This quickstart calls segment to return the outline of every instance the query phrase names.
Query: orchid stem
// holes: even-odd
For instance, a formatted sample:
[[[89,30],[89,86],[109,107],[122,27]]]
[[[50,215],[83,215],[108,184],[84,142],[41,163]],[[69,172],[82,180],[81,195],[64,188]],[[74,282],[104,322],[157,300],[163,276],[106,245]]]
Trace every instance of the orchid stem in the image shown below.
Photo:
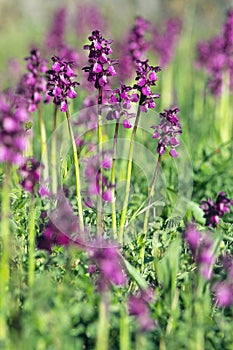
[[[162,155],[159,155],[155,170],[151,188],[149,194],[147,202],[147,206],[144,219],[143,228],[143,233],[145,237],[143,238],[146,238],[147,234],[148,225],[150,209],[151,204],[153,196],[154,196],[155,188],[158,176],[159,170],[161,165],[161,161]],[[142,263],[142,269],[144,265],[145,246],[146,245],[143,245],[140,251],[140,256]]]
[[[52,170],[51,168],[52,174],[52,190],[53,194],[56,194],[57,192],[57,151],[57,136],[56,132],[57,126],[57,112],[58,110],[57,105],[55,105],[54,110],[54,122],[52,139],[51,150],[51,164]]]
[[[10,190],[10,182],[11,166],[7,162],[5,176],[3,182],[1,200],[2,198],[1,207],[2,205],[1,213],[0,230],[2,247],[0,265],[0,318],[0,344],[6,344],[7,340],[8,327],[7,324],[7,300],[8,298],[9,280],[10,271],[9,266],[9,243],[10,227],[9,223],[10,205],[10,198],[9,194]]]
[[[30,207],[29,218],[29,226],[28,245],[28,282],[29,290],[33,285],[34,281],[35,263],[35,201],[34,196],[31,201]]]
[[[133,130],[131,136],[129,151],[128,156],[128,162],[126,180],[125,198],[124,199],[122,211],[121,216],[119,231],[118,238],[120,244],[124,243],[123,242],[124,229],[125,225],[127,211],[129,198],[130,188],[131,179],[132,167],[132,163],[134,147],[134,143],[138,126],[140,115],[140,103],[139,101],[139,105]]]
[[[102,157],[102,143],[103,139],[102,128],[102,88],[99,88],[98,103],[98,127],[97,134],[98,142],[99,162],[99,184],[98,182],[99,189],[99,193],[97,196],[97,233],[98,237],[101,237],[102,233],[102,173],[101,169]]]
[[[107,304],[106,293],[102,295],[101,296],[99,307],[99,318],[97,330],[96,350],[108,350],[109,328],[108,312],[107,308]]]
[[[38,104],[38,109],[39,123],[41,138],[41,158],[44,165],[44,179],[48,179],[49,175],[48,166],[48,159],[47,142],[45,125],[43,119],[41,106],[42,105]]]
[[[84,226],[83,211],[81,193],[81,186],[80,175],[79,162],[76,144],[75,139],[72,128],[71,124],[71,120],[70,116],[69,109],[67,109],[66,114],[69,132],[71,138],[73,154],[75,170],[75,175],[76,181],[75,179],[76,191],[76,195],[78,207],[79,221],[80,229],[82,233],[84,230]]]
[[[116,211],[116,204],[115,189],[116,181],[115,177],[116,161],[117,145],[117,141],[119,129],[119,121],[117,118],[115,129],[114,137],[113,152],[113,156],[111,174],[112,193],[112,224],[113,234],[114,238],[117,238],[117,230]]]

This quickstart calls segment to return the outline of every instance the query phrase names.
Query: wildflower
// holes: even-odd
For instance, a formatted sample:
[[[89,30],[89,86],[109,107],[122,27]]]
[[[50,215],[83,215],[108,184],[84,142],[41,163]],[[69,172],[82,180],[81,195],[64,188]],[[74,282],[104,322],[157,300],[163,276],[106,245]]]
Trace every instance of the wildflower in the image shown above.
[[[98,267],[100,274],[99,281],[98,281],[100,289],[103,290],[112,283],[116,285],[121,286],[125,285],[127,279],[126,274],[124,270],[121,257],[119,251],[119,247],[114,244],[106,242],[103,246],[103,242],[97,240],[91,242],[91,246],[88,247],[88,254],[91,261]]]
[[[131,30],[129,34],[128,41],[128,47],[129,53],[133,62],[137,62],[135,61],[138,60],[144,59],[143,54],[144,56],[145,52],[149,49],[149,42],[146,41],[145,36],[146,32],[149,30],[151,25],[149,21],[146,20],[139,16],[135,19],[135,24]]]
[[[158,94],[156,94],[151,91],[151,86],[155,86],[158,78],[156,74],[156,73],[160,71],[162,69],[158,66],[151,66],[148,64],[148,60],[142,61],[137,60],[139,61],[136,62],[137,66],[137,70],[136,71],[137,75],[135,79],[136,83],[135,82],[134,87],[140,94],[140,100],[139,102],[141,111],[146,112],[149,110],[147,109],[152,109],[156,107],[156,105],[154,101],[155,98],[159,98],[161,96]]]
[[[149,310],[149,301],[147,293],[141,291],[137,296],[131,294],[128,301],[129,314],[135,316],[138,322],[141,331],[147,331],[153,329],[155,326],[154,320],[151,318]]]
[[[80,230],[78,217],[74,214],[71,206],[68,201],[63,194],[59,192],[57,198],[58,202],[57,206],[54,210],[49,213],[49,219],[43,229],[42,235],[38,239],[37,245],[39,249],[43,249],[47,250],[51,252],[53,245],[59,245],[63,246],[78,245],[80,248],[83,244],[81,237],[79,236]]]
[[[74,123],[76,125],[80,128],[80,126],[84,126],[86,131],[87,130],[93,130],[97,129],[98,121],[98,107],[96,103],[96,98],[92,96],[86,96],[83,102],[83,104],[77,119]]]
[[[68,102],[68,98],[74,99],[77,95],[76,90],[75,92],[75,87],[79,85],[78,81],[73,81],[73,78],[77,76],[74,72],[72,68],[74,62],[68,62],[63,60],[56,56],[52,57],[53,64],[52,69],[47,71],[47,81],[48,79],[47,87],[49,96],[53,97],[53,101],[56,105],[60,106],[60,110],[63,112],[67,112]]]
[[[28,73],[24,74],[18,85],[17,89],[17,93],[24,97],[28,104],[28,111],[33,112],[36,110],[37,106],[41,101],[43,99],[43,95],[46,91],[46,82],[45,73],[47,70],[47,64],[46,60],[40,58],[40,52],[36,49],[32,49],[29,56],[24,59],[28,62],[27,65]]]
[[[233,301],[233,289],[232,285],[226,282],[219,282],[221,283],[217,283],[214,287],[215,299],[216,304],[221,307],[228,307],[232,305]]]
[[[82,3],[78,5],[77,10],[75,17],[74,29],[75,29],[77,36],[83,35],[88,33],[92,28],[98,28],[102,30],[102,31],[106,29],[106,24],[104,19],[101,14],[97,5],[91,4]]]
[[[51,26],[48,31],[45,37],[45,47],[46,51],[49,51],[50,53],[59,57],[62,59],[69,61],[73,61],[75,65],[76,64],[78,60],[78,55],[76,51],[69,46],[67,44],[65,38],[66,25],[67,15],[67,10],[65,7],[61,7],[55,12],[53,20]]]
[[[206,225],[212,227],[216,227],[219,223],[220,217],[222,217],[225,213],[229,213],[230,212],[230,208],[233,204],[233,200],[227,198],[225,192],[220,192],[217,197],[216,202],[215,202],[211,199],[206,200],[208,201],[202,201],[200,207],[204,212],[204,216],[206,219]]]
[[[160,116],[162,119],[159,125],[152,126],[152,127],[155,131],[154,130],[153,138],[154,138],[158,139],[158,143],[157,152],[160,155],[164,154],[167,148],[171,148],[169,153],[171,157],[175,158],[179,155],[178,154],[175,148],[179,146],[179,142],[177,136],[182,133],[182,127],[176,114],[179,112],[179,108],[174,108],[169,110],[164,109],[164,113],[160,113]]]
[[[118,44],[121,58],[119,61],[119,65],[117,69],[118,75],[119,73],[120,78],[127,78],[131,77],[133,71],[136,65],[136,61],[145,59],[145,54],[148,50],[150,46],[150,42],[146,40],[145,35],[148,33],[151,26],[150,22],[147,21],[141,17],[137,17],[134,25],[130,30],[122,44]]]
[[[230,254],[226,254],[222,256],[222,261],[223,267],[227,274],[227,278],[230,280],[232,280],[233,278],[233,259],[231,255]]]
[[[138,92],[137,94],[132,87],[124,85],[121,81],[120,83],[120,88],[111,91],[111,94],[109,98],[109,102],[111,105],[111,109],[108,113],[106,117],[106,119],[110,120],[119,119],[123,116],[124,118],[122,125],[126,128],[131,128],[132,126],[129,119],[135,117],[136,115],[135,113],[131,113],[128,111],[132,108],[132,103],[134,103],[138,102],[139,98]]]
[[[21,185],[24,189],[34,195],[36,187],[38,187],[40,176],[40,172],[41,164],[34,158],[26,158],[24,162],[19,168],[18,172],[21,177],[22,177],[22,181],[20,183]]]
[[[173,18],[169,18],[165,24],[165,28],[163,32],[159,32],[156,28],[153,29],[152,38],[152,47],[159,57],[159,62],[162,67],[168,66],[169,62],[172,60],[179,36],[181,29],[181,24],[180,20]]]
[[[88,197],[102,193],[102,197],[103,200],[107,202],[111,202],[112,200],[112,196],[111,191],[112,185],[107,176],[103,174],[103,170],[107,171],[111,168],[112,164],[112,161],[108,154],[103,154],[101,164],[99,162],[99,156],[94,156],[90,158],[87,162],[85,172],[85,178],[88,185],[87,194],[88,192]],[[102,186],[102,192],[101,192],[100,189],[100,178],[101,176]]]
[[[23,151],[25,150],[27,142],[26,141],[26,137],[25,123],[28,122],[28,113],[25,106],[12,95],[7,96],[1,93],[0,98],[0,162],[7,162],[15,164],[21,164],[23,160]]]
[[[197,250],[200,240],[201,236],[199,232],[196,228],[194,224],[191,223],[187,226],[184,237],[188,244],[190,249],[194,255]]]
[[[207,234],[203,235],[196,229],[194,224],[189,224],[185,230],[184,237],[189,247],[192,252],[193,257],[195,261],[199,267],[200,272],[204,279],[209,280],[212,276],[213,265],[214,265],[216,258],[213,252],[214,242],[210,235]]]
[[[100,89],[108,84],[108,77],[117,75],[115,70],[114,65],[119,62],[116,60],[112,60],[108,57],[112,52],[110,45],[112,42],[112,40],[107,40],[103,38],[100,32],[97,30],[92,32],[92,35],[88,38],[91,43],[90,45],[85,45],[84,48],[85,50],[89,50],[89,60],[90,66],[85,67],[81,68],[86,72],[88,72],[88,81],[93,82],[96,89]]]
[[[230,89],[232,92],[233,86],[233,70],[232,64],[233,42],[232,38],[233,28],[233,11],[231,8],[227,13],[226,20],[223,27],[222,33],[208,41],[201,41],[197,46],[197,67],[201,67],[205,69],[209,77],[208,85],[212,93],[216,96],[220,96],[223,91],[223,73],[226,72],[230,75]]]

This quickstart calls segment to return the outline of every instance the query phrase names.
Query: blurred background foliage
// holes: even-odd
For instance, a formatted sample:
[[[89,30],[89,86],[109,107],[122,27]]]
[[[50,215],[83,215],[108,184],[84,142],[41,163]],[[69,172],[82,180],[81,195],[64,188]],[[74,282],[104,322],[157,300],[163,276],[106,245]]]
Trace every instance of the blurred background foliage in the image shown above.
[[[184,18],[187,11],[189,12],[189,21],[193,20],[193,33],[200,37],[208,38],[209,33],[214,34],[218,31],[219,25],[223,20],[227,9],[233,5],[233,0],[210,0],[206,1],[198,0],[177,0],[173,1],[167,0],[126,0],[128,1],[120,0],[116,1],[110,0],[92,0],[90,1],[68,0],[0,0],[0,44],[1,56],[0,60],[1,70],[4,70],[8,60],[17,54],[19,58],[23,58],[28,50],[28,42],[35,43],[39,42],[42,34],[44,33],[50,22],[55,9],[61,6],[66,6],[70,14],[70,27],[75,15],[77,7],[81,4],[93,4],[97,5],[111,26],[111,33],[114,38],[120,37],[137,15],[141,15],[155,23],[160,23],[165,17],[177,17]]]

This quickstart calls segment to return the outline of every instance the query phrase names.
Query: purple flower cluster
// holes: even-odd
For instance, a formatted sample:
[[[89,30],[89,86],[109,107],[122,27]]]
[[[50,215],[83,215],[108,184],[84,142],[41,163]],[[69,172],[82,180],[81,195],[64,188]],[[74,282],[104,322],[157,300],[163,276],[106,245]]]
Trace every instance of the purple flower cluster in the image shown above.
[[[153,319],[151,318],[149,308],[149,302],[153,301],[154,297],[154,292],[152,292],[149,288],[148,290],[142,291],[137,295],[133,295],[131,294],[129,298],[128,303],[129,314],[135,316],[139,325],[141,331],[148,331],[154,328],[155,327],[155,323]]]
[[[222,92],[223,84],[223,73],[225,72],[229,74],[230,80],[230,90],[233,91],[233,62],[232,58],[233,48],[233,42],[232,38],[233,28],[233,11],[231,8],[227,14],[226,22],[223,27],[222,33],[208,41],[202,41],[198,43],[197,48],[197,67],[202,67],[206,70],[209,77],[208,85],[211,92],[216,96],[220,96]]]
[[[102,199],[107,202],[112,202],[112,185],[107,176],[102,172],[107,171],[111,168],[112,164],[112,160],[108,154],[103,154],[101,165],[99,161],[99,156],[94,156],[87,160],[85,172],[85,178],[88,184],[86,204],[93,207],[91,199],[92,196],[98,196],[100,193],[100,177],[102,182]]]
[[[7,96],[1,93],[0,98],[0,162],[6,162],[16,164],[21,164],[23,160],[23,152],[26,148],[27,143],[25,137],[26,135],[25,124],[28,120],[28,113],[26,108],[22,103],[18,103],[14,96]]]
[[[215,295],[215,301],[218,306],[223,307],[228,307],[232,305],[233,303],[233,259],[231,255],[230,254],[227,254],[223,255],[221,260],[222,260],[223,269],[225,270],[226,278],[220,282],[217,282],[212,288]]]
[[[186,229],[184,237],[191,251],[195,261],[198,265],[202,276],[207,280],[211,279],[212,275],[213,266],[215,262],[216,258],[213,252],[214,244],[213,240],[209,234],[202,235],[196,228],[194,224],[189,224]]]
[[[145,59],[145,54],[148,50],[150,46],[150,42],[145,39],[145,35],[148,33],[151,26],[150,22],[147,21],[141,17],[137,17],[134,25],[130,30],[123,42],[118,44],[120,53],[119,67],[118,65],[117,69],[118,75],[122,78],[130,78],[135,68],[136,62],[137,60],[141,60]]]
[[[92,4],[80,3],[77,8],[77,13],[76,11],[74,27],[78,37],[85,34],[89,33],[92,28],[98,28],[102,31],[106,29],[106,24],[105,20],[101,14],[97,5]]]
[[[202,201],[200,207],[204,212],[204,216],[206,219],[206,225],[209,226],[213,227],[219,224],[219,220],[225,213],[229,213],[230,211],[230,206],[233,206],[233,200],[226,197],[226,196],[225,192],[220,192],[217,197],[215,202],[211,199],[206,200],[208,201]]]
[[[174,55],[175,50],[177,46],[177,43],[181,29],[181,24],[180,20],[172,18],[169,18],[165,24],[165,28],[163,32],[161,32],[156,28],[153,29],[152,38],[152,47],[153,49],[159,57],[159,63],[162,67],[166,67],[171,61]]]
[[[74,123],[76,125],[80,127],[81,126],[85,126],[85,131],[87,131],[97,129],[98,121],[98,106],[96,103],[96,97],[94,96],[86,96],[83,101],[82,107],[79,113],[78,118]]]
[[[27,68],[29,72],[23,76],[18,85],[17,89],[17,93],[23,96],[28,105],[28,111],[33,113],[36,109],[39,102],[40,103],[43,98],[43,95],[46,91],[46,80],[45,73],[47,70],[46,60],[40,58],[40,53],[36,48],[30,51],[30,56],[25,58],[27,62]]]
[[[128,38],[128,43],[127,48],[132,62],[136,62],[138,60],[142,60],[145,53],[149,48],[150,44],[147,40],[146,42],[145,35],[149,30],[152,24],[148,21],[139,16],[140,17],[137,17],[135,21],[135,25],[133,27],[130,31]]]
[[[156,94],[151,91],[151,86],[155,86],[158,78],[156,73],[160,71],[162,69],[158,66],[151,66],[148,64],[148,60],[142,61],[137,60],[139,61],[136,62],[137,66],[137,70],[136,71],[137,75],[135,79],[137,83],[133,86],[139,93],[140,91],[140,100],[139,102],[141,111],[146,112],[149,110],[147,109],[152,109],[156,107],[156,105],[154,101],[155,98],[159,98],[161,96],[158,94]]]
[[[67,112],[68,104],[67,99],[70,98],[72,99],[78,96],[74,88],[80,84],[76,81],[73,81],[73,78],[77,76],[74,72],[72,68],[73,62],[68,62],[63,60],[56,56],[53,56],[52,59],[53,62],[52,69],[47,71],[47,82],[48,80],[47,87],[49,96],[53,97],[53,101],[56,105],[60,106],[60,110],[63,112]]]
[[[34,158],[27,158],[19,168],[18,171],[19,175],[22,177],[22,181],[20,183],[21,185],[24,189],[32,194],[34,194],[39,183],[40,177],[40,173],[41,163],[39,162]]]
[[[49,219],[46,225],[44,226],[42,235],[37,239],[37,248],[51,252],[54,245],[59,245],[67,247],[71,245],[75,245],[86,252],[90,260],[89,273],[93,274],[98,272],[98,276],[97,285],[102,292],[112,284],[122,286],[126,284],[127,280],[127,276],[125,272],[122,259],[120,254],[118,245],[117,244],[98,239],[90,240],[84,240],[84,235],[80,236],[80,231],[78,219],[64,195],[60,192],[58,195],[58,201],[57,208],[52,211],[49,215]],[[47,219],[47,214],[46,211],[43,215],[43,219]],[[85,232],[85,233],[87,237],[87,232]]]
[[[76,64],[78,60],[78,56],[77,52],[67,45],[65,38],[66,23],[67,15],[67,10],[65,7],[61,7],[55,12],[53,21],[51,27],[46,35],[45,40],[45,49],[54,55],[54,54],[60,57],[65,60],[69,61],[73,61]]]
[[[164,154],[165,150],[166,152],[167,147],[171,148],[169,154],[175,159],[178,155],[177,150],[176,152],[176,147],[179,146],[179,142],[177,136],[182,133],[182,127],[176,114],[179,112],[179,108],[175,108],[168,110],[164,110],[164,113],[160,113],[160,116],[162,119],[159,125],[152,126],[152,127],[155,131],[152,137],[158,139],[158,143],[157,152],[160,155]]]
[[[98,240],[91,242],[92,246],[87,248],[88,254],[92,264],[89,269],[89,271],[92,275],[95,271],[95,267],[96,265],[99,271],[98,286],[101,291],[105,290],[108,286],[112,283],[116,285],[121,286],[125,285],[127,281],[127,277],[124,269],[121,256],[119,251],[119,247],[111,243],[105,243],[105,245]]]
[[[117,75],[115,70],[114,65],[119,62],[116,60],[112,60],[106,56],[111,55],[112,51],[110,45],[112,42],[112,40],[107,40],[103,38],[100,32],[97,30],[92,32],[92,35],[88,38],[91,43],[90,45],[84,45],[84,49],[89,51],[89,60],[90,66],[84,67],[82,68],[84,71],[89,73],[88,77],[88,81],[93,82],[96,89],[100,89],[108,84],[108,77]]]
[[[58,196],[58,201],[57,208],[52,211],[49,215],[49,219],[47,223],[43,229],[42,235],[38,237],[37,245],[39,249],[43,249],[51,252],[53,245],[69,246],[73,244],[82,245],[79,234],[80,232],[78,218],[74,213],[70,205],[63,194],[59,193]],[[43,219],[47,218],[47,213],[45,213],[45,217]]]
[[[124,119],[122,123],[125,128],[130,128],[133,126],[130,122],[130,118],[133,118],[137,115],[134,113],[130,113],[130,110],[132,106],[132,103],[137,103],[139,99],[139,97],[138,93],[136,93],[132,87],[124,85],[121,81],[120,84],[120,88],[111,91],[111,94],[108,101],[111,105],[111,109],[108,113],[106,117],[107,120],[115,120],[113,119],[119,120],[123,115]]]

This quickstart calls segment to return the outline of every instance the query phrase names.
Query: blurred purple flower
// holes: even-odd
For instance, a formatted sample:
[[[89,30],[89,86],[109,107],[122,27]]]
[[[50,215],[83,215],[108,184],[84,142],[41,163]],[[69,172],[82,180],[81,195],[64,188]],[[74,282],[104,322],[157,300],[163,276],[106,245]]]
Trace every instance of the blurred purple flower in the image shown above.
[[[102,183],[102,199],[107,202],[112,202],[112,185],[107,176],[103,174],[111,168],[112,164],[112,160],[109,154],[105,153],[102,156],[102,160],[101,165],[99,159],[100,159],[98,155],[92,157],[87,159],[85,171],[85,179],[87,183],[87,196],[89,200],[93,196],[98,196],[100,193],[100,176]]]
[[[39,162],[34,158],[27,158],[21,166],[19,167],[18,172],[22,179],[20,183],[21,185],[24,189],[34,195],[36,191],[36,187],[38,187],[41,173],[41,163]]]
[[[52,23],[45,37],[45,50],[49,52],[50,54],[55,55],[67,61],[73,61],[76,66],[78,59],[78,52],[73,49],[66,43],[65,35],[67,18],[67,8],[63,7],[58,8],[54,15]]]
[[[206,200],[208,201],[202,201],[200,207],[204,212],[204,216],[206,219],[206,225],[209,226],[214,227],[218,225],[219,223],[220,217],[222,217],[225,213],[229,213],[230,211],[230,206],[233,206],[233,200],[226,197],[226,196],[225,192],[220,192],[217,197],[216,202],[215,202],[211,199]]]
[[[33,112],[36,110],[37,106],[41,101],[46,90],[46,80],[45,73],[47,70],[47,61],[40,58],[40,52],[36,49],[31,49],[30,56],[25,58],[27,62],[27,69],[29,73],[23,75],[17,87],[17,93],[23,97],[27,103],[29,112]]]
[[[68,107],[68,98],[74,99],[77,95],[76,90],[75,92],[75,87],[79,85],[78,81],[73,81],[73,78],[77,76],[74,72],[72,68],[74,62],[68,62],[63,60],[56,56],[53,56],[52,59],[53,62],[52,69],[47,71],[47,87],[49,96],[53,97],[53,102],[60,107],[61,112],[66,112]]]
[[[28,113],[24,104],[16,97],[10,93],[8,96],[3,94],[0,95],[0,162],[7,162],[15,164],[21,164],[23,160],[23,152],[26,148],[27,143],[26,138],[26,134],[25,123],[29,121]]]
[[[83,101],[83,103],[77,119],[77,120],[74,121],[74,125],[75,125],[79,126],[77,127],[84,126],[86,131],[89,130],[93,130],[97,129],[98,121],[98,107],[96,99],[96,96],[86,96]]]
[[[159,57],[159,64],[163,67],[164,67],[168,66],[172,59],[175,51],[181,30],[181,22],[179,19],[171,18],[165,23],[165,27],[164,31],[160,32],[157,28],[153,28],[152,39],[152,47],[153,49]]]
[[[148,50],[150,46],[150,42],[146,40],[145,36],[149,31],[151,24],[149,21],[147,21],[141,17],[137,17],[134,25],[121,43],[118,43],[117,48],[120,54],[119,65],[117,68],[117,72],[120,78],[125,80],[126,78],[130,78],[135,69],[137,60],[145,60],[145,54]]]
[[[178,135],[182,133],[182,127],[176,114],[180,111],[177,107],[172,109],[168,110],[165,109],[163,113],[160,113],[160,116],[162,119],[159,125],[155,125],[151,127],[155,130],[153,136],[153,138],[158,139],[158,143],[157,152],[160,155],[164,154],[167,148],[171,148],[169,153],[171,157],[175,158],[179,155],[178,154],[175,148],[179,146],[179,141],[177,137]]]
[[[199,245],[200,239],[201,239],[201,235],[199,231],[198,231],[193,223],[189,223],[186,228],[184,236],[185,239],[188,244],[189,247],[193,254],[195,255],[196,252]]]
[[[214,246],[214,242],[211,236],[207,234],[202,234],[198,231],[193,223],[188,224],[184,234],[184,238],[186,241],[192,253],[193,257],[195,261],[199,267],[200,272],[204,279],[209,280],[212,276],[213,266],[216,260],[216,256],[215,256],[213,251]]]
[[[150,299],[148,299],[148,294],[144,292],[146,291],[142,291],[136,296],[131,294],[129,297],[128,304],[129,314],[135,316],[139,325],[141,331],[148,331],[154,329],[155,325],[155,321],[151,318],[149,308],[149,303]]]
[[[75,15],[74,29],[78,37],[88,34],[92,29],[93,28],[98,28],[102,31],[106,30],[106,23],[104,19],[99,10],[99,8],[97,5],[93,4],[80,3],[77,7],[77,11]]]
[[[202,41],[198,43],[197,48],[197,60],[196,65],[198,68],[200,67],[205,69],[208,75],[208,85],[211,92],[213,94],[216,96],[220,96],[223,91],[223,73],[225,72],[229,75],[230,81],[230,90],[233,91],[233,63],[232,59],[233,49],[233,42],[232,38],[233,30],[233,9],[230,9],[227,13],[226,20],[223,26],[222,33],[208,41]]]
[[[227,254],[223,255],[221,260],[222,260],[223,267],[225,270],[227,274],[227,277],[230,281],[233,280],[233,258],[230,254]]]
[[[43,229],[42,235],[38,237],[37,245],[39,249],[43,249],[47,250],[51,252],[53,246],[58,245],[65,246],[76,245],[83,248],[83,237],[80,236],[80,231],[78,217],[74,213],[71,206],[66,198],[63,193],[59,191],[57,199],[57,206],[54,210],[49,213],[49,220]]]
[[[215,285],[213,289],[215,296],[215,300],[216,304],[220,307],[228,307],[232,305],[233,303],[233,285],[225,282],[220,282]]]
[[[110,282],[116,285],[121,286],[125,285],[127,281],[127,277],[124,269],[121,256],[119,251],[119,247],[115,244],[107,242],[102,242],[97,239],[96,241],[91,241],[90,245],[87,249],[90,260],[98,267],[100,274],[98,281],[98,284],[101,291],[105,290],[109,286]]]

